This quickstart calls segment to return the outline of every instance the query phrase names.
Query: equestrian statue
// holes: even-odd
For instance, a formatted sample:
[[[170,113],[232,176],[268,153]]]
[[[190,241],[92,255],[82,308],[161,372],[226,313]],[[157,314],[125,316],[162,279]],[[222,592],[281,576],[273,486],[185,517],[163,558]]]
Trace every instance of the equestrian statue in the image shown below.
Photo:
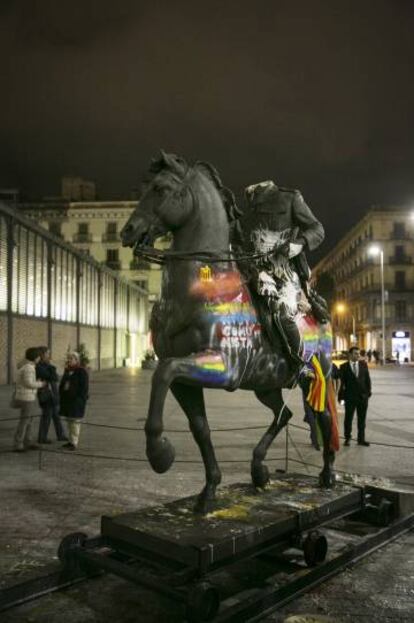
[[[273,412],[273,420],[254,449],[251,464],[252,483],[257,488],[264,488],[271,478],[264,462],[268,449],[278,433],[290,420],[292,413],[283,400],[282,389],[294,387],[302,374],[310,378],[309,402],[316,413],[323,444],[323,467],[319,477],[322,488],[334,485],[333,463],[338,444],[334,393],[330,377],[331,367],[332,334],[325,302],[309,285],[310,273],[304,253],[306,248],[313,249],[323,240],[323,229],[299,193],[278,187],[272,182],[263,182],[246,188],[247,210],[242,214],[236,205],[233,193],[223,185],[215,168],[207,162],[197,162],[191,166],[181,157],[161,152],[160,156],[152,160],[138,205],[121,232],[123,245],[133,247],[135,255],[163,265],[161,296],[153,308],[150,325],[154,347],[159,363],[153,375],[150,402],[145,426],[147,458],[157,473],[166,472],[174,462],[175,452],[171,443],[163,434],[163,412],[167,391],[171,391],[188,418],[191,431],[200,451],[205,469],[206,483],[197,499],[196,512],[205,514],[214,508],[216,489],[222,478],[211,439],[204,401],[203,387],[230,390],[242,389],[254,391],[259,401]],[[172,245],[168,251],[154,249],[155,239],[172,233]]]

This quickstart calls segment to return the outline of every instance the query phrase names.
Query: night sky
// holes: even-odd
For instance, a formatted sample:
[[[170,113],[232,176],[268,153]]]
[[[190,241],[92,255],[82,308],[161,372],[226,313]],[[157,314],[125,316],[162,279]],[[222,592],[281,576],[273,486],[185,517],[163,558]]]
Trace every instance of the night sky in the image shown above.
[[[210,160],[219,170],[225,183],[239,195],[245,185],[270,178],[280,185],[298,188],[328,230],[324,251],[374,203],[414,203],[414,2],[408,0],[215,1],[59,0],[2,0],[0,4],[0,187],[17,186],[30,198],[60,194],[60,176],[73,173],[96,181],[100,198],[129,198],[159,146],[192,160]]]

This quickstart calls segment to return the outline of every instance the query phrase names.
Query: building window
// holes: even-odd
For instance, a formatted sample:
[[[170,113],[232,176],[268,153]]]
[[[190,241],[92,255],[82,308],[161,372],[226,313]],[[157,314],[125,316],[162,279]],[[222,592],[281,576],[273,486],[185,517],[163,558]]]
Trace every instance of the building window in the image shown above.
[[[404,290],[406,286],[406,276],[405,271],[395,271],[395,285],[396,289],[400,290]]]
[[[393,225],[393,237],[397,239],[404,239],[406,234],[405,231],[405,223],[401,222],[394,222]]]
[[[104,236],[104,241],[109,242],[111,242],[118,241],[117,222],[108,222],[106,226],[106,232]]]
[[[407,320],[407,303],[405,300],[395,301],[395,308],[396,320],[399,321],[403,321]]]
[[[76,235],[74,237],[74,241],[77,242],[81,243],[86,242],[91,242],[91,235],[89,232],[89,223],[79,223],[78,226],[78,231]]]
[[[135,280],[134,282],[135,284],[143,289],[147,290],[148,288],[148,281],[144,280]]]
[[[403,262],[404,260],[404,246],[402,245],[396,245],[394,249],[395,256],[394,258],[396,262]]]
[[[108,267],[114,270],[120,270],[121,266],[121,264],[119,260],[119,250],[117,249],[107,249],[106,256],[106,263]]]
[[[119,253],[118,249],[108,249],[107,252],[107,262],[112,262],[119,261]]]
[[[54,235],[58,237],[62,237],[61,224],[60,222],[49,222],[49,232]]]

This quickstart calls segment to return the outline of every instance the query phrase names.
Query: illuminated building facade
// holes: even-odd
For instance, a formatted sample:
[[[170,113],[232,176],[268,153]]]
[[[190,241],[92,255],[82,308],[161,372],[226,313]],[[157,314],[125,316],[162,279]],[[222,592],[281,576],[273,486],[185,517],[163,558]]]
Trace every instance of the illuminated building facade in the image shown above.
[[[24,356],[25,349],[32,346],[47,345],[51,348],[54,361],[61,366],[68,349],[75,349],[85,343],[93,369],[111,368],[126,365],[138,365],[148,344],[148,291],[127,280],[23,216],[19,211],[0,203],[0,384],[13,381],[16,363]]]
[[[329,278],[332,283],[332,313],[337,349],[344,349],[349,347],[354,324],[356,334],[355,340],[362,349],[382,351],[381,271],[379,257],[373,257],[371,253],[373,246],[382,251],[384,264],[383,277],[385,296],[385,357],[396,356],[399,351],[399,361],[414,360],[414,225],[413,212],[409,208],[388,206],[371,208],[366,214],[335,246],[328,255],[319,262],[313,270],[313,275],[317,282],[326,282]]]
[[[47,201],[24,203],[19,204],[19,211],[31,218],[55,236],[73,245],[84,254],[92,257],[98,262],[117,272],[122,276],[148,291],[150,305],[159,298],[161,279],[160,266],[134,258],[131,248],[122,248],[120,237],[120,231],[136,207],[138,201],[72,201],[62,198],[55,198]],[[169,246],[169,240],[157,242],[157,248],[164,248]]]

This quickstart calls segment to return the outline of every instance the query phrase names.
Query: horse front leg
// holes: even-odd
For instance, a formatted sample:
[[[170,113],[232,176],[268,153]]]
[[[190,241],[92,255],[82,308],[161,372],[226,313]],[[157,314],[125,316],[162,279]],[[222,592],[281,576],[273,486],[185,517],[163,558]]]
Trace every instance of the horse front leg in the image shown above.
[[[175,451],[173,446],[166,436],[162,436],[163,430],[163,413],[165,400],[168,390],[176,375],[177,371],[177,360],[173,359],[168,359],[160,361],[153,375],[152,380],[150,403],[145,426],[146,440],[146,451],[147,457],[153,469],[158,473],[164,473],[170,468],[174,461],[175,457]]]
[[[198,513],[205,514],[213,510],[214,504],[216,497],[216,489],[221,481],[221,473],[215,455],[214,449],[211,440],[210,431],[206,415],[203,392],[202,387],[187,386],[176,382],[171,385],[171,391],[179,404],[187,416],[192,434],[200,450],[205,469],[206,478],[206,482],[205,486],[197,498],[195,509]]]
[[[163,431],[163,413],[165,401],[168,390],[175,381],[188,381],[202,385],[207,384],[211,387],[225,387],[228,383],[228,371],[220,354],[209,352],[202,352],[188,357],[178,358],[170,358],[160,361],[153,375],[149,409],[145,426],[146,440],[146,451],[148,459],[155,472],[164,473],[169,469],[174,461],[175,455],[174,447],[166,437],[162,435]]]
[[[281,429],[286,425],[292,416],[292,413],[284,403],[281,390],[277,389],[267,392],[255,392],[258,399],[266,406],[273,410],[274,417],[273,422],[262,437],[257,445],[254,449],[251,465],[251,474],[253,485],[258,488],[263,488],[270,480],[269,470],[263,463],[266,457],[268,449]]]
[[[323,461],[324,465],[322,470],[319,475],[320,486],[324,488],[331,488],[335,483],[335,474],[333,468],[335,457],[335,453],[331,448],[331,435],[332,417],[330,413],[327,411],[317,413],[317,420],[322,433],[323,443]]]

